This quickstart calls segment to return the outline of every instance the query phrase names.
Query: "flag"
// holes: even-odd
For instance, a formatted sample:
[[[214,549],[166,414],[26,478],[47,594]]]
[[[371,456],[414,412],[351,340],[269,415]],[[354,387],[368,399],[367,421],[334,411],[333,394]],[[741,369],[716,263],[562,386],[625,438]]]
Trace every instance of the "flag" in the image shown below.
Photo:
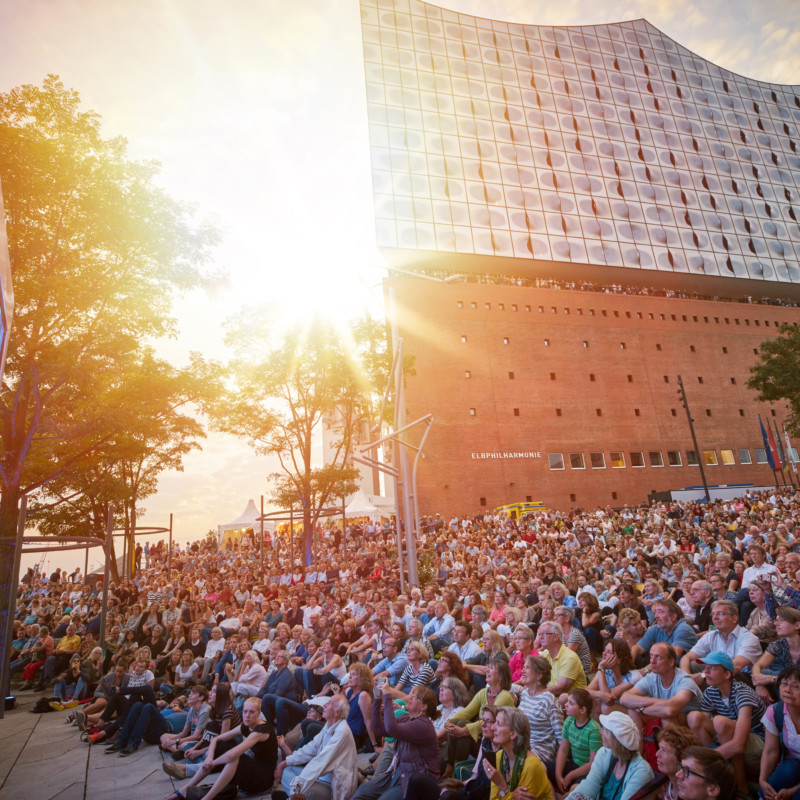
[[[788,433],[784,424],[782,425],[785,440],[787,457],[792,469],[795,474],[798,472],[797,465],[793,456],[793,452]]]
[[[760,425],[762,438],[768,461],[770,467],[773,471],[777,469],[777,454],[774,450],[774,443],[770,442],[770,438],[759,413],[759,423]]]
[[[788,461],[778,429],[777,425],[777,421],[773,419],[774,437],[781,467],[784,471],[788,470]]]

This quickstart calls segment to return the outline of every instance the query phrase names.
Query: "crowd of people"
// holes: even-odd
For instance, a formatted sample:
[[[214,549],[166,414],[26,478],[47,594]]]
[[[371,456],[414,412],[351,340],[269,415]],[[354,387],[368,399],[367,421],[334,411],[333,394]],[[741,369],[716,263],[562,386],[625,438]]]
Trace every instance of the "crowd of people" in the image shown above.
[[[516,519],[497,514],[423,518],[418,543],[421,586],[407,586],[399,580],[396,533],[388,522],[319,531],[312,569],[293,562],[283,535],[268,536],[263,555],[252,537],[222,548],[211,539],[166,551],[164,545],[143,548],[135,579],[109,584],[106,642],[98,643],[102,585],[76,573],[28,571],[19,585],[10,689],[39,688],[87,742],[112,756],[127,757],[147,742],[162,749],[163,768],[180,786],[170,798],[181,800],[205,784],[208,800],[244,792],[301,795],[309,800],[400,800],[407,798],[622,800],[762,797],[766,800],[800,799],[800,496],[791,486],[732,499],[569,512],[535,511]]]

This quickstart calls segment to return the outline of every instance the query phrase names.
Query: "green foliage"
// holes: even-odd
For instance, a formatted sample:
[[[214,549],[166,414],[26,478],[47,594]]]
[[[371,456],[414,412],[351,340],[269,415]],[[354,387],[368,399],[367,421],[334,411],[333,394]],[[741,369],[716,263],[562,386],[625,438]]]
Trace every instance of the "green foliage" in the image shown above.
[[[383,371],[388,375],[388,366],[381,366],[381,358],[386,358],[385,336],[379,326],[365,321],[346,329],[338,329],[333,323],[320,319],[277,333],[268,323],[268,314],[262,309],[246,309],[229,326],[226,341],[236,355],[229,367],[230,388],[210,411],[214,425],[221,430],[247,439],[257,452],[277,457],[282,471],[271,476],[272,501],[283,508],[302,508],[304,529],[310,537],[324,506],[355,489],[357,472],[350,464],[354,435],[361,421],[373,421],[380,387],[374,386]],[[313,457],[325,424],[338,430],[324,466],[316,466]]]
[[[129,384],[130,370],[143,365],[142,342],[175,331],[169,308],[178,291],[214,284],[215,277],[202,269],[219,234],[210,226],[193,222],[190,211],[171,200],[155,183],[159,165],[129,159],[124,138],[103,139],[98,114],[81,110],[79,95],[50,75],[41,86],[25,85],[0,96],[0,171],[6,208],[9,248],[15,293],[15,315],[0,395],[0,494],[0,534],[14,515],[20,491],[30,492],[82,463],[87,454],[97,455],[137,413],[135,406],[124,410],[124,403],[138,394]]]
[[[787,429],[794,436],[800,435],[800,329],[792,325],[784,324],[779,329],[779,336],[765,341],[760,345],[758,361],[750,368],[751,376],[746,385],[757,393],[757,399],[762,402],[787,402],[790,414],[786,422]]]

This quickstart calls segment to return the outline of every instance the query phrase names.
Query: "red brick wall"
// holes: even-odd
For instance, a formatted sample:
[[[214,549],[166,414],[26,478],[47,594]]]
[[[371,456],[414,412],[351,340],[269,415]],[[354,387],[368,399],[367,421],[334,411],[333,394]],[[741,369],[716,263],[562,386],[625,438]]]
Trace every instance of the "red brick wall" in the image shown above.
[[[777,324],[800,319],[798,309],[761,305],[463,283],[445,284],[399,277],[391,282],[397,293],[399,326],[406,353],[414,355],[416,375],[407,379],[408,421],[429,412],[435,419],[418,472],[418,492],[420,513],[474,513],[484,497],[488,508],[530,497],[560,509],[641,502],[651,493],[701,484],[700,469],[686,465],[686,450],[693,449],[686,417],[676,392],[678,374],[682,375],[693,414],[700,450],[715,449],[719,466],[706,466],[708,484],[773,483],[775,478],[767,465],[740,465],[737,449],[748,448],[755,463],[755,447],[762,447],[757,414],[772,420],[771,407],[757,403],[745,385],[760,342],[775,335]],[[472,453],[496,451],[539,451],[540,459],[477,460]],[[591,450],[605,453],[606,469],[592,469],[588,460]],[[547,453],[564,453],[565,470],[551,471]],[[569,469],[569,453],[584,453],[586,470]],[[609,452],[623,451],[626,468],[611,469]],[[648,451],[661,450],[665,467],[649,467]],[[734,449],[736,465],[722,466],[720,450]],[[680,450],[683,466],[667,465],[667,450]],[[632,468],[630,451],[643,451],[646,467]],[[775,407],[777,421],[782,422],[786,409]]]

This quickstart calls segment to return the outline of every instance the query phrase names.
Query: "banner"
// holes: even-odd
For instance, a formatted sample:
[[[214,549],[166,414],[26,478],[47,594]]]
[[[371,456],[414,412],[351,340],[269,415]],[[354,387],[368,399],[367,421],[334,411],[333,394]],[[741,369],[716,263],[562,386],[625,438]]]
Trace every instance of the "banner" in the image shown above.
[[[793,451],[788,433],[785,426],[785,423],[782,424],[785,442],[786,446],[786,450],[789,462],[794,473],[797,475],[798,471],[797,464],[793,456]]]
[[[759,413],[759,423],[760,425],[762,438],[768,461],[770,467],[774,472],[777,468],[777,461],[778,463],[777,454],[774,448],[774,442],[770,442],[770,438]]]
[[[788,459],[783,447],[783,444],[778,430],[777,421],[773,418],[774,436],[781,467],[784,471],[788,470]]]

